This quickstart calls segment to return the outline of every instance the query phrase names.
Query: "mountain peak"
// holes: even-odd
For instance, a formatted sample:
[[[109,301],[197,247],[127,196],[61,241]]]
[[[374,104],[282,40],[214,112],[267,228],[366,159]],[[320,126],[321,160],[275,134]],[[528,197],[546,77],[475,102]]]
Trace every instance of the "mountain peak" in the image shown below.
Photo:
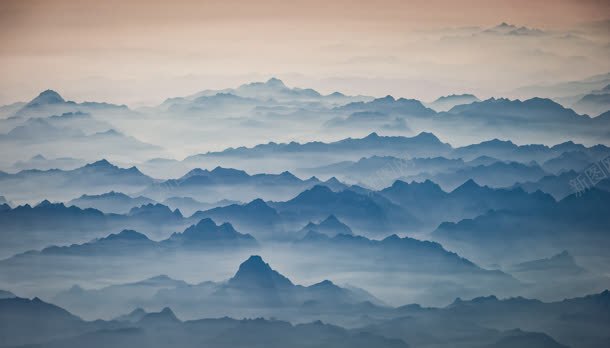
[[[48,207],[55,205],[48,200],[46,199],[40,202],[40,203],[36,205],[37,208]]]
[[[480,189],[484,187],[482,186],[481,186],[477,183],[471,178],[455,189],[452,193],[467,192]]]
[[[318,224],[311,222],[301,229],[301,232],[304,232],[306,237],[311,233],[319,234],[323,234],[327,236],[334,236],[342,234],[348,235],[352,235],[353,233],[350,227],[341,222],[336,216],[331,214],[325,219]]]
[[[294,202],[303,202],[307,203],[322,202],[330,200],[333,197],[334,193],[331,189],[326,186],[322,185],[316,185],[309,189],[310,190],[305,190],[292,200]]]
[[[329,280],[324,280],[320,282],[312,285],[308,288],[317,289],[340,289],[338,286],[331,281]]]
[[[257,255],[252,255],[240,265],[238,270],[234,277],[229,280],[229,285],[234,287],[247,288],[265,288],[269,289],[276,288],[284,288],[294,286],[290,280],[271,268],[269,264],[265,263],[261,257]]]
[[[164,307],[160,312],[154,313],[149,313],[144,315],[139,321],[140,325],[151,325],[155,326],[159,325],[163,325],[179,323],[180,321],[169,307]]]
[[[105,159],[102,159],[95,162],[85,165],[85,167],[92,168],[98,168],[111,167],[115,167],[110,162]]]
[[[240,265],[240,269],[243,267],[249,267],[260,268],[271,269],[269,265],[265,263],[261,256],[257,255],[252,255],[245,261]]]
[[[132,230],[124,230],[116,234],[111,234],[101,240],[109,241],[116,240],[142,241],[149,240],[149,238],[145,235],[136,231]]]
[[[201,219],[197,224],[186,229],[183,234],[186,237],[190,239],[198,239],[204,236],[209,236],[212,234],[218,234],[226,232],[231,233],[236,233],[231,224],[227,223],[219,226],[215,224],[213,220],[209,218]]]
[[[264,83],[267,85],[273,87],[286,87],[282,80],[279,79],[274,77],[272,77]]]
[[[432,133],[428,132],[422,132],[420,133],[413,138],[417,139],[430,140],[436,142],[440,142],[440,140],[437,136]]]
[[[411,195],[416,196],[419,194],[431,194],[442,195],[444,192],[440,186],[434,182],[428,179],[424,180],[426,181],[420,182],[413,181],[410,183],[400,180],[396,180],[390,187],[382,190],[389,193],[393,191],[399,193],[403,195]]]
[[[337,217],[333,214],[331,214],[324,220],[320,223],[323,224],[340,223],[340,222]]]
[[[261,209],[265,209],[267,210],[272,209],[264,200],[260,198],[257,198],[253,200],[245,205],[247,207],[254,210]]]
[[[167,316],[173,316],[175,319],[175,316],[172,310],[168,307],[164,307],[161,311],[160,314]]]
[[[225,168],[220,166],[216,166],[211,172],[210,170],[210,174],[219,175],[247,175],[246,171],[230,168]]]
[[[195,225],[193,225],[185,229],[183,233],[175,233],[170,236],[169,241],[186,241],[190,242],[201,241],[212,241],[235,240],[243,240],[253,242],[254,238],[248,234],[242,234],[235,230],[233,226],[229,223],[224,223],[218,226],[211,218],[204,218]]]
[[[58,104],[66,102],[58,93],[54,91],[49,89],[42,92],[36,97],[28,103],[28,106],[34,106],[50,104]]]

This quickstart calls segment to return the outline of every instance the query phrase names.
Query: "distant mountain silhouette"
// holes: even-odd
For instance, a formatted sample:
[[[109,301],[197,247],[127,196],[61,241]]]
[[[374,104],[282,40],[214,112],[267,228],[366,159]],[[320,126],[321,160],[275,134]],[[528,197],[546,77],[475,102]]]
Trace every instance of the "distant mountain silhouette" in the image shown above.
[[[430,133],[421,133],[413,137],[391,136],[380,136],[376,133],[372,133],[365,137],[358,139],[350,138],[331,143],[313,142],[301,144],[295,142],[287,143],[270,143],[258,145],[251,148],[244,147],[227,149],[221,152],[213,152],[189,157],[184,161],[198,161],[205,160],[206,156],[223,157],[231,156],[238,157],[243,156],[254,157],[276,155],[293,155],[297,152],[301,154],[327,152],[338,154],[347,154],[356,153],[358,157],[377,155],[402,155],[407,153],[413,156],[428,156],[432,153],[437,154],[446,153],[451,150],[451,146],[440,141],[437,137]]]
[[[352,230],[333,215],[329,215],[326,219],[317,224],[310,222],[305,226],[301,229],[300,234],[305,235],[311,231],[328,235],[329,236],[334,236],[338,234],[346,234],[348,235],[353,234]]]
[[[539,205],[532,205],[524,211],[515,210],[511,211],[504,210],[490,211],[473,219],[466,219],[456,223],[442,223],[433,234],[434,238],[442,243],[468,257],[477,254],[476,258],[483,259],[491,263],[530,259],[541,253],[555,253],[557,248],[591,252],[598,248],[605,248],[610,242],[605,233],[605,225],[608,221],[608,216],[602,207],[610,201],[610,193],[594,188],[578,195],[573,194],[556,203],[543,203]]]
[[[180,196],[189,196],[196,199],[211,199],[208,197],[217,197],[221,199],[230,199],[242,201],[258,198],[273,199],[285,199],[317,184],[323,184],[320,180],[313,178],[303,180],[286,171],[279,174],[257,174],[251,175],[241,170],[217,167],[211,171],[197,168],[190,171],[178,179],[171,179],[156,183],[144,190],[141,194],[161,200],[171,197]]]
[[[359,259],[354,259],[352,263],[357,263],[359,269],[383,267],[406,271],[427,272],[438,274],[460,273],[465,274],[478,275],[501,281],[505,281],[509,284],[515,285],[514,281],[508,276],[500,272],[484,270],[470,261],[444,249],[440,244],[432,242],[419,240],[407,237],[403,238],[393,235],[381,240],[372,240],[361,236],[339,235],[331,237],[311,231],[306,237],[294,244],[298,247],[302,247],[306,250],[316,250],[320,253],[330,253],[336,257],[348,258],[356,252]],[[364,260],[380,260],[380,264],[368,262]]]
[[[155,181],[141,172],[135,167],[125,168],[120,168],[103,159],[78,168],[70,170],[51,169],[47,170],[24,170],[14,174],[0,175],[0,190],[8,194],[9,192],[15,196],[27,201],[43,199],[50,195],[68,200],[73,198],[75,194],[80,194],[106,188],[107,192],[118,188],[135,190],[143,188]],[[23,187],[35,187],[44,188],[45,196],[26,190]]]
[[[19,117],[36,117],[56,115],[67,112],[93,112],[100,111],[109,112],[130,113],[131,111],[124,105],[117,105],[105,103],[89,102],[78,103],[71,101],[66,101],[58,92],[51,90],[45,90],[14,113],[14,116]]]
[[[234,204],[241,204],[241,202],[239,201],[224,199],[213,203],[201,202],[197,200],[190,197],[171,197],[164,200],[162,204],[167,206],[173,209],[177,209],[181,211],[185,216],[192,216],[195,212],[207,210],[218,207],[222,207]]]
[[[168,306],[192,313],[220,313],[224,315],[259,308],[261,314],[283,308],[299,312],[313,310],[319,306],[327,306],[321,312],[351,312],[350,306],[370,303],[373,309],[385,310],[383,303],[364,290],[354,287],[340,287],[327,279],[309,286],[296,285],[286,277],[275,270],[259,256],[254,255],[242,262],[234,276],[225,281],[219,282],[206,281],[193,285],[164,276],[159,276],[132,283],[111,285],[100,289],[85,290],[76,285],[71,288],[58,294],[53,300],[74,312],[82,313],[91,318],[98,316],[113,317],[125,307]],[[135,321],[144,314],[140,312],[129,316],[123,320]]]
[[[514,186],[522,188],[528,192],[532,192],[539,190],[553,195],[555,199],[560,200],[575,193],[574,188],[570,185],[570,181],[578,177],[580,173],[573,171],[565,171],[558,175],[552,175],[546,176],[535,182],[529,182],[519,183]],[[595,186],[598,189],[610,192],[610,179],[604,179]]]
[[[256,346],[275,348],[290,346],[297,348],[316,346],[330,346],[340,348],[363,348],[368,347],[391,348],[409,348],[402,340],[384,338],[380,335],[355,333],[337,326],[325,324],[319,321],[305,324],[293,325],[287,322],[275,320],[255,319],[234,320],[230,318],[193,320],[183,322],[178,319],[171,309],[166,307],[159,312],[151,312],[139,311],[128,317],[135,320],[106,321],[100,320],[87,322],[56,306],[43,302],[37,298],[33,300],[21,299],[0,300],[0,308],[4,314],[0,316],[0,334],[7,345],[33,344],[39,347],[52,348],[75,348],[84,346],[98,348],[110,345],[114,347],[124,347],[145,346],[153,348],[165,348],[178,346],[187,348],[205,346],[212,346],[220,348],[242,348]]]
[[[481,34],[494,35],[519,36],[541,36],[546,34],[545,32],[539,29],[534,28],[530,28],[523,26],[520,27],[504,22],[500,24],[491,28],[485,29]]]
[[[149,328],[165,328],[168,326],[175,326],[182,322],[177,318],[171,309],[166,307],[159,312],[148,313],[144,314],[140,320],[138,321],[138,325],[143,326]]]
[[[216,221],[225,222],[229,222],[240,230],[251,231],[259,238],[269,238],[281,230],[281,218],[276,210],[260,199],[256,199],[246,204],[234,204],[223,207],[219,207],[195,213],[190,219],[212,218]]]
[[[17,161],[13,164],[13,168],[19,171],[26,170],[37,169],[42,170],[59,169],[68,170],[73,169],[84,166],[86,163],[85,161],[80,159],[68,157],[52,158],[47,158],[39,154],[34,156],[28,160],[21,160]]]
[[[157,203],[150,203],[137,207],[131,208],[127,215],[130,217],[141,219],[145,219],[150,222],[159,223],[159,224],[171,222],[178,223],[183,222],[183,216],[181,212],[177,209],[173,211],[168,207],[164,205]]]
[[[332,215],[343,221],[353,229],[373,234],[390,231],[399,228],[412,228],[418,226],[421,222],[407,211],[380,196],[372,197],[358,193],[348,189],[339,192],[335,192],[324,186],[315,186],[308,190],[304,191],[294,198],[285,202],[277,202],[272,205],[279,213],[296,221],[306,221],[319,220]]]
[[[236,320],[228,318],[180,321],[169,307],[155,313],[138,309],[113,321],[84,321],[61,308],[44,302],[36,298],[32,300],[19,298],[0,299],[0,332],[4,343],[13,345],[34,344],[43,347],[62,347],[103,346],[100,342],[118,347],[142,346],[165,347],[178,344],[182,347],[193,347],[209,342],[219,347],[251,347],[254,343],[270,347],[296,346],[305,347],[318,342],[320,346],[345,347],[407,347],[406,342],[422,347],[451,344],[457,348],[478,347],[564,347],[563,343],[573,346],[595,347],[602,345],[608,337],[602,329],[608,325],[607,309],[610,293],[606,290],[600,293],[556,302],[543,302],[520,297],[499,300],[496,296],[477,297],[470,300],[457,299],[445,308],[426,308],[415,304],[396,308],[351,305],[364,313],[375,313],[382,316],[364,326],[350,330],[317,322],[295,325],[275,320]],[[305,289],[287,285],[286,289],[320,294],[317,288],[333,287],[331,282],[322,282]],[[262,267],[268,272],[263,261],[255,258],[248,260],[255,268]],[[176,338],[170,342],[161,338],[168,335]],[[592,330],[599,335],[587,335]],[[300,345],[304,340],[308,341],[307,345]],[[505,329],[518,326],[522,329]]]
[[[42,106],[48,104],[58,104],[65,103],[65,100],[56,92],[52,90],[45,90],[39,94],[36,98],[32,99],[25,107]]]
[[[294,284],[288,279],[280,274],[276,271],[272,270],[269,264],[265,263],[260,256],[251,256],[248,260],[244,261],[239,267],[239,269],[235,275],[228,282],[228,286],[238,288],[243,288],[280,289],[294,287]]]
[[[496,162],[489,165],[481,165],[473,167],[467,167],[453,171],[443,172],[430,176],[421,174],[404,178],[410,180],[423,181],[421,180],[429,179],[437,183],[447,190],[452,190],[458,187],[460,184],[469,180],[474,180],[481,184],[497,188],[511,186],[520,181],[533,181],[538,180],[548,174],[547,172],[538,165],[533,163],[528,165],[517,162]]]
[[[255,240],[250,234],[243,234],[236,231],[231,224],[227,223],[217,226],[210,218],[200,220],[196,225],[192,225],[181,233],[175,233],[161,243],[167,243],[171,245],[176,244],[185,247],[205,246],[207,244],[217,247],[221,242],[229,247],[246,246],[252,247],[257,245]]]
[[[396,114],[416,116],[429,116],[435,114],[433,110],[426,108],[419,100],[402,98],[396,99],[389,95],[385,97],[366,102],[356,102],[348,104],[339,108],[340,111],[359,112],[381,112],[387,114]]]
[[[408,183],[401,181],[397,181],[391,186],[380,191],[379,194],[394,202],[413,214],[428,225],[435,227],[442,222],[449,221],[458,221],[466,218],[478,216],[492,210],[525,211],[546,207],[554,203],[553,197],[539,192],[528,193],[520,189],[496,189],[485,186],[481,186],[473,180],[469,179],[454,190],[449,192],[443,191],[440,186],[433,182],[428,180],[421,183],[415,182]]]
[[[482,156],[495,158],[505,162],[515,161],[520,163],[529,164],[533,161],[541,163],[557,158],[568,152],[581,152],[596,160],[600,160],[610,154],[610,148],[603,145],[598,145],[589,147],[569,141],[564,142],[553,146],[549,146],[536,144],[526,145],[517,145],[510,141],[506,140],[493,139],[476,144],[468,145],[454,149],[450,156],[452,158],[461,158],[466,161],[471,161]]]
[[[500,99],[491,98],[487,100],[470,104],[456,106],[449,111],[450,114],[460,114],[475,118],[482,117],[494,117],[495,119],[504,117],[528,119],[535,121],[552,120],[557,122],[572,121],[585,121],[589,118],[576,114],[573,110],[565,108],[559,104],[549,99],[539,98],[534,98],[523,101],[518,100]]]
[[[18,254],[3,261],[8,264],[12,264],[16,262],[37,262],[41,258],[58,256],[99,257],[127,257],[134,255],[153,257],[175,252],[193,250],[206,250],[213,252],[244,249],[257,247],[257,242],[251,235],[239,233],[229,224],[216,225],[213,221],[204,219],[197,224],[187,228],[181,233],[174,233],[168,238],[157,242],[150,239],[144,234],[131,230],[124,230],[119,233],[114,233],[101,238],[97,238],[85,243],[62,246],[50,246],[37,251],[30,251]],[[174,224],[178,226],[186,222],[181,219]],[[139,217],[146,220],[151,218]],[[154,220],[147,223],[154,224]],[[167,226],[169,222],[164,222]]]
[[[112,191],[99,195],[83,195],[76,199],[69,201],[66,205],[74,205],[83,208],[93,208],[108,213],[112,213],[123,214],[129,212],[132,208],[155,203],[153,200],[142,196],[134,197],[134,198],[119,192]]]
[[[220,90],[204,90],[193,95],[179,98],[171,98],[166,100],[160,107],[164,109],[182,112],[187,111],[197,111],[216,110],[221,107],[225,110],[233,108],[237,105],[248,106],[250,109],[260,105],[299,105],[307,103],[318,103],[331,106],[336,105],[342,105],[354,101],[361,101],[373,99],[371,97],[359,96],[354,97],[335,92],[328,95],[323,95],[313,89],[291,88],[287,86],[280,79],[273,77],[264,82],[255,82],[244,84],[236,88],[231,88]]]
[[[519,263],[511,267],[511,272],[543,272],[552,274],[558,276],[565,276],[568,274],[580,274],[586,271],[583,268],[577,265],[573,257],[565,250],[549,258],[541,259]]]
[[[572,105],[572,107],[582,113],[587,114],[591,116],[597,116],[602,114],[610,110],[610,85],[608,85],[603,88],[592,92],[583,96],[577,101]]]
[[[303,310],[302,306],[318,304],[328,306],[327,310],[338,311],[348,310],[349,306],[369,301],[380,306],[381,301],[361,289],[357,291],[340,287],[327,280],[308,286],[296,285],[286,277],[275,270],[258,255],[253,255],[241,264],[233,277],[222,283],[205,282],[195,286],[202,293],[209,292],[209,298],[201,298],[196,301],[209,302],[208,306],[229,305],[234,308],[255,308],[260,306],[270,308],[293,308]],[[185,302],[184,296],[194,289],[182,288],[173,289],[164,290],[161,298],[168,303]]]
[[[454,94],[446,96],[442,96],[437,99],[428,105],[437,112],[447,111],[454,107],[458,105],[468,104],[480,101],[477,97],[471,94],[463,94],[459,95]]]
[[[556,174],[560,174],[566,171],[574,171],[579,172],[583,170],[591,164],[594,160],[590,155],[585,152],[581,151],[569,151],[563,153],[559,156],[551,159],[543,163],[542,166],[546,171]]]
[[[125,322],[134,323],[139,322],[147,313],[144,309],[140,308],[136,308],[131,312],[127,314],[121,315],[115,318],[114,320],[121,322]]]
[[[451,159],[443,157],[419,158],[404,159],[391,156],[372,156],[370,157],[362,158],[357,161],[343,161],[328,165],[318,167],[298,169],[299,171],[308,175],[325,176],[334,175],[339,177],[346,182],[352,182],[361,183],[370,187],[379,189],[380,188],[386,187],[396,180],[407,176],[420,174],[429,176],[441,172],[448,172],[478,164],[465,163],[462,159]],[[499,161],[493,160],[492,163]]]
[[[143,280],[131,283],[110,285],[99,289],[84,289],[76,284],[69,289],[61,292],[53,297],[52,301],[71,311],[79,311],[86,314],[89,317],[95,317],[96,314],[105,315],[111,315],[113,311],[118,311],[123,309],[142,305],[145,298],[153,297],[159,290],[166,289],[171,289],[190,286],[185,281],[173,279],[165,275],[160,275]],[[138,322],[146,313],[141,309],[133,312],[122,318],[116,318],[121,321]]]

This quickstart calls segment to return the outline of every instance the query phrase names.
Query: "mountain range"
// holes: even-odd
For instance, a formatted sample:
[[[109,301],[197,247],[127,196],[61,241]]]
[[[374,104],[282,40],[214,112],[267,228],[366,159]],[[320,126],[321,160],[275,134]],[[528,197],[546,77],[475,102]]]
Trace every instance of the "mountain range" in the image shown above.
[[[139,309],[110,321],[99,320],[85,321],[61,308],[38,299],[13,298],[0,300],[0,330],[5,345],[36,344],[41,347],[77,347],[86,342],[102,342],[120,347],[144,344],[155,347],[168,347],[167,337],[173,337],[172,343],[187,347],[206,342],[219,347],[248,347],[258,344],[279,348],[288,342],[308,342],[317,345],[339,347],[408,347],[407,343],[426,348],[450,343],[457,347],[541,347],[560,348],[574,345],[587,348],[603,346],[609,338],[603,329],[608,323],[607,308],[609,294],[607,290],[596,294],[549,303],[523,298],[498,299],[494,296],[480,297],[469,300],[456,299],[450,306],[439,308],[428,308],[413,304],[391,309],[371,309],[370,313],[376,313],[383,318],[363,325],[350,329],[318,322],[293,325],[283,321],[259,319],[204,319],[183,321],[167,306],[158,312],[150,312]],[[569,331],[562,328],[577,322],[587,324],[574,326]],[[589,316],[582,316],[581,309],[586,309]],[[521,320],[525,312],[529,320]],[[32,332],[29,327],[42,328]],[[273,340],[263,339],[269,335]]]
[[[210,171],[197,168],[190,171],[178,179],[171,179],[155,183],[140,193],[160,201],[172,197],[183,197],[187,196],[197,200],[215,201],[224,199],[242,201],[248,201],[260,198],[267,200],[280,200],[287,199],[306,189],[318,184],[327,185],[337,188],[346,186],[334,181],[323,182],[314,177],[303,180],[286,171],[279,174],[257,174],[251,175],[241,170],[217,167]]]
[[[472,219],[466,219],[456,223],[450,222],[442,223],[432,234],[434,238],[450,248],[480,261],[496,263],[517,257],[531,258],[542,252],[549,254],[568,249],[575,253],[589,257],[604,255],[604,249],[609,241],[605,233],[605,228],[608,218],[604,208],[610,198],[609,192],[593,188],[581,194],[572,194],[558,202],[531,207],[525,210],[493,210]]]
[[[135,167],[125,168],[120,168],[103,159],[78,168],[70,170],[51,169],[47,170],[25,170],[12,174],[0,173],[0,191],[17,201],[39,201],[50,196],[58,200],[68,200],[78,194],[94,192],[104,193],[113,190],[122,190],[133,191],[142,189],[156,181],[141,172]],[[41,188],[40,192],[32,192],[25,188],[34,186]]]
[[[251,312],[256,315],[285,313],[286,317],[291,318],[301,312],[306,313],[310,307],[325,308],[322,312],[338,314],[342,312],[351,312],[350,306],[366,302],[379,306],[383,306],[382,302],[360,288],[342,288],[327,280],[322,281],[309,286],[296,285],[286,277],[274,270],[259,255],[250,257],[239,265],[237,272],[229,279],[221,282],[205,281],[198,284],[191,284],[173,279],[167,276],[158,276],[132,283],[113,285],[94,290],[85,290],[79,286],[75,286],[56,295],[54,301],[71,310],[91,318],[106,317],[110,318],[127,307],[148,307],[170,306],[188,317],[237,315],[237,313]]]
[[[196,347],[202,345],[220,347],[250,347],[254,346],[283,347],[289,344],[294,347],[309,347],[313,344],[322,346],[345,347],[359,347],[408,348],[407,344],[399,340],[389,339],[374,335],[354,333],[340,327],[316,322],[294,325],[283,321],[260,319],[249,319],[237,320],[228,318],[182,321],[176,317],[171,309],[165,308],[158,312],[141,313],[141,318],[133,323],[128,321],[85,321],[54,305],[44,302],[37,298],[32,300],[20,298],[0,301],[2,327],[0,333],[4,337],[3,346],[34,344],[39,347],[103,347],[109,344],[115,347],[145,346],[158,348],[178,345],[182,347]],[[31,332],[30,327],[39,327],[43,329]]]
[[[77,103],[72,101],[66,101],[58,92],[51,90],[45,90],[14,113],[12,117],[18,117],[22,118],[31,117],[37,117],[55,115],[71,112],[109,113],[125,113],[132,112],[124,105],[118,105],[106,103],[90,102]]]

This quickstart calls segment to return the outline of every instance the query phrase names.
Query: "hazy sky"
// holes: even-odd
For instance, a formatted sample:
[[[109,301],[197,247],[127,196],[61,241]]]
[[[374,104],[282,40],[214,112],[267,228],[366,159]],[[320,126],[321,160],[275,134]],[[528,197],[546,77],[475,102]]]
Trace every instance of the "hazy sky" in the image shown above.
[[[316,88],[327,93],[337,89],[345,92],[378,95],[390,94],[427,99],[451,92],[474,92],[484,96],[503,94],[523,85],[580,78],[610,71],[609,15],[610,1],[576,0],[509,0],[317,1],[137,1],[1,0],[0,8],[0,104],[30,99],[41,90],[51,88],[74,100],[101,100],[139,105],[158,103],[166,97],[188,94],[202,89],[230,87],[243,82],[278,76],[288,84]],[[482,31],[502,22],[544,30],[543,35],[504,36],[481,35]]]

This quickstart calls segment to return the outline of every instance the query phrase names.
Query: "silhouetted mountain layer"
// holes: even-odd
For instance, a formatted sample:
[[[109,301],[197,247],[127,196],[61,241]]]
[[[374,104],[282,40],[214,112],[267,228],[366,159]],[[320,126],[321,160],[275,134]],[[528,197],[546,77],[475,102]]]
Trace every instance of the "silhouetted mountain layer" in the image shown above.
[[[156,202],[146,197],[140,196],[133,198],[125,194],[118,192],[113,191],[98,195],[83,195],[68,202],[67,205],[74,205],[83,208],[93,208],[108,213],[124,214],[129,212],[132,209],[144,205],[157,203]]]
[[[86,243],[63,246],[51,246],[38,251],[30,251],[16,255],[1,262],[7,265],[22,262],[38,262],[36,259],[55,256],[102,257],[128,257],[133,255],[148,256],[159,256],[166,252],[175,253],[182,250],[207,250],[211,252],[242,248],[253,248],[257,246],[257,242],[251,235],[239,233],[228,222],[218,226],[210,219],[204,219],[189,227],[181,233],[174,233],[168,238],[158,242],[151,240],[144,234],[131,230],[124,230],[119,233],[114,233],[102,238],[98,238]]]
[[[458,105],[468,104],[480,101],[477,97],[471,94],[464,94],[458,95],[452,94],[454,95],[442,96],[440,97],[433,102],[428,105],[437,112],[447,111]]]
[[[176,317],[171,309],[165,308],[159,312],[144,313],[136,322],[118,321],[98,321],[86,322],[60,308],[36,299],[0,300],[0,335],[3,339],[2,346],[30,344],[37,347],[108,347],[132,347],[136,346],[159,347],[198,347],[202,345],[218,347],[251,347],[255,346],[276,347],[308,347],[315,346],[404,348],[409,347],[402,341],[369,334],[352,333],[342,328],[317,322],[306,324],[292,325],[288,322],[260,319],[249,320],[219,319],[203,319],[183,322]]]
[[[14,117],[36,117],[56,115],[68,112],[113,113],[127,114],[132,113],[125,105],[118,105],[106,103],[90,102],[77,103],[72,101],[67,101],[56,92],[52,90],[45,90],[13,114]]]
[[[286,219],[298,222],[305,222],[323,219],[332,214],[343,221],[353,229],[362,233],[375,234],[386,234],[390,231],[411,229],[420,226],[421,222],[408,211],[381,196],[370,196],[347,189],[339,192],[335,192],[324,186],[317,186],[303,192],[291,200],[284,202],[277,202],[270,204]]]
[[[16,200],[38,201],[51,196],[55,199],[68,200],[75,196],[95,191],[107,192],[113,190],[126,190],[131,191],[142,189],[155,181],[141,172],[135,167],[120,168],[105,160],[101,160],[73,170],[64,170],[54,169],[42,171],[38,170],[26,170],[13,174],[1,173],[0,178],[0,190]],[[32,187],[37,187],[41,190],[28,190]]]
[[[167,306],[157,313],[138,309],[113,321],[84,321],[59,307],[41,301],[16,298],[0,300],[0,335],[3,339],[3,346],[33,344],[38,347],[73,347],[107,345],[122,347],[139,346],[166,347],[170,344],[187,347],[208,344],[216,347],[287,346],[303,347],[318,346],[347,347],[407,347],[405,341],[414,346],[430,348],[450,345],[454,347],[543,347],[562,348],[568,345],[589,348],[605,346],[610,338],[605,329],[609,323],[608,306],[610,294],[607,290],[597,294],[547,303],[522,297],[502,299],[492,296],[475,298],[467,301],[458,299],[445,308],[426,308],[414,304],[391,309],[375,307],[362,307],[362,320],[370,323],[351,330],[317,322],[296,325],[274,320],[235,320],[230,318],[183,321]],[[244,264],[244,268],[253,268],[256,274],[274,274],[256,259],[251,259],[252,265]],[[369,317],[374,313],[376,318]]]
[[[4,209],[0,209],[0,223],[3,227],[3,242],[0,247],[2,257],[7,257],[16,253],[34,249],[39,249],[52,244],[59,244],[78,243],[109,234],[107,231],[128,229],[145,231],[153,237],[166,236],[177,229],[182,229],[192,224],[194,220],[184,218],[179,211],[172,211],[166,206],[159,204],[149,204],[133,208],[125,215],[113,214],[105,214],[98,210],[90,208],[84,209],[74,206],[67,207],[61,203],[51,203],[46,200],[35,206],[23,205],[12,209],[8,206]]]
[[[550,273],[560,277],[572,274],[580,274],[586,271],[583,268],[576,264],[575,259],[565,250],[549,258],[535,260],[519,263],[511,267],[510,270],[513,273],[517,272],[522,273],[536,272],[543,273]]]
[[[75,312],[94,318],[99,317],[114,317],[125,308],[134,307],[154,308],[169,306],[191,317],[211,316],[242,315],[249,312],[253,315],[271,315],[292,318],[309,314],[310,310],[315,307],[320,314],[348,315],[352,313],[352,306],[367,302],[383,309],[382,302],[360,288],[342,288],[327,280],[308,286],[295,285],[287,278],[273,269],[258,256],[251,256],[241,264],[232,278],[222,282],[206,281],[193,285],[164,276],[160,276],[133,283],[114,285],[96,290],[85,290],[78,286],[61,292],[55,297],[55,301]]]
[[[398,136],[393,137],[387,136],[380,136],[374,132],[366,137],[359,139],[346,139],[332,143],[312,142],[301,144],[295,142],[287,143],[273,143],[263,144],[250,148],[243,147],[227,149],[221,152],[214,152],[188,157],[185,161],[201,161],[208,157],[238,157],[247,156],[248,158],[266,156],[302,155],[307,154],[314,156],[326,153],[337,155],[361,158],[376,155],[387,155],[402,156],[406,154],[415,157],[419,157],[432,154],[448,153],[451,149],[450,145],[443,143],[431,133],[422,133],[411,138]]]
[[[353,234],[352,230],[333,215],[330,215],[324,220],[317,224],[310,222],[300,230],[299,234],[304,236],[311,231],[312,232],[320,233],[325,234],[329,236],[334,236],[340,234],[344,234],[349,235]]]
[[[565,171],[558,175],[552,175],[546,176],[535,182],[530,182],[518,183],[514,186],[520,187],[529,192],[533,192],[539,190],[551,194],[558,200],[560,200],[572,194],[576,193],[576,188],[571,185],[571,181],[577,179],[582,173],[571,171]],[[595,188],[606,191],[610,191],[610,179],[604,179],[595,185]]]
[[[442,222],[457,221],[470,217],[476,217],[491,210],[502,210],[527,212],[533,209],[540,209],[553,204],[555,200],[550,196],[539,191],[531,193],[527,193],[521,189],[494,189],[487,186],[481,186],[473,180],[468,180],[452,191],[448,192],[443,191],[440,186],[431,181],[427,180],[421,183],[397,181],[391,186],[378,192],[382,196],[399,205],[433,228]]]
[[[434,238],[451,248],[470,258],[498,263],[503,260],[530,259],[541,253],[551,254],[566,249],[591,257],[604,255],[604,250],[610,242],[606,232],[609,217],[606,208],[610,200],[610,193],[594,188],[581,194],[573,194],[556,203],[532,206],[527,210],[503,210],[491,211],[473,219],[468,219],[455,223],[443,223],[433,234]]]
[[[317,184],[326,184],[315,178],[303,180],[288,172],[284,172],[280,174],[260,174],[250,175],[244,171],[235,169],[217,167],[212,170],[193,169],[180,178],[163,181],[152,185],[141,193],[146,196],[161,200],[171,197],[189,197],[202,200],[214,200],[231,199],[241,201],[247,201],[259,198],[267,200],[278,200],[287,199]],[[335,185],[329,181],[328,185]]]

